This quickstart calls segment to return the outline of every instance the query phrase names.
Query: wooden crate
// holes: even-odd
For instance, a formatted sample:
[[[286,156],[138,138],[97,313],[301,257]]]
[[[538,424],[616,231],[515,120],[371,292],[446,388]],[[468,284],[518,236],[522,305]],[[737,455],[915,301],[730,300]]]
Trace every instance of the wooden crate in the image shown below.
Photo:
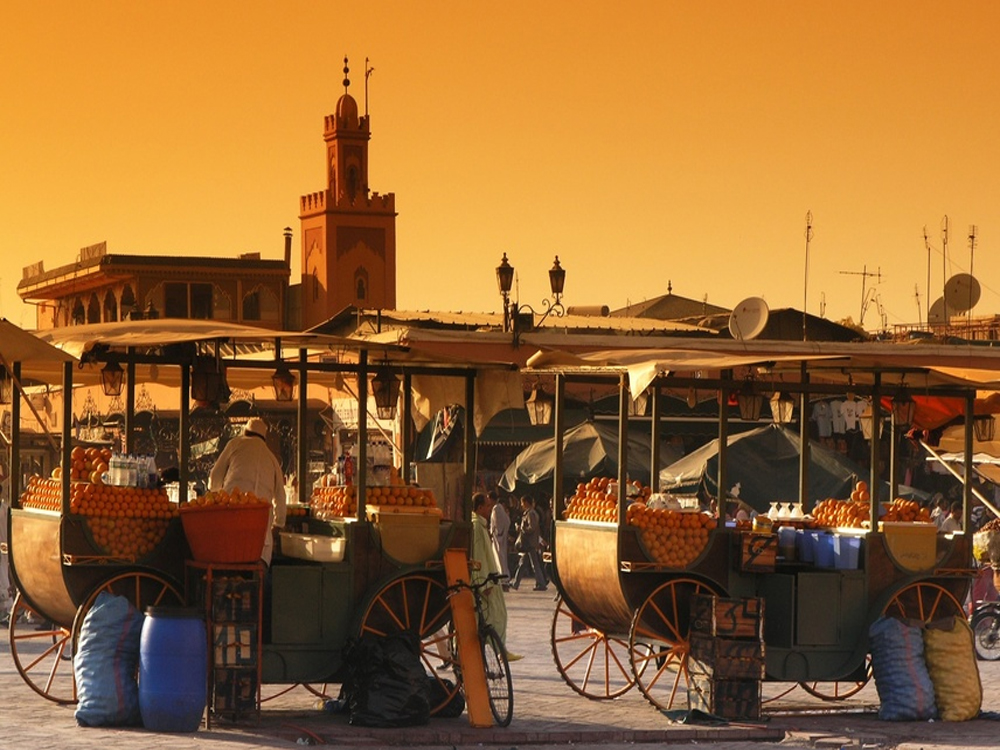
[[[765,644],[760,640],[743,640],[727,639],[692,633],[690,637],[689,671],[715,679],[736,680],[759,680],[765,677]]]
[[[759,597],[741,598],[724,598],[709,594],[696,594],[691,597],[690,608],[691,632],[721,638],[762,640],[764,629],[764,599]]]
[[[734,720],[759,719],[761,715],[761,684],[759,680],[729,680],[717,679],[703,675],[692,674],[688,690],[689,708],[698,709],[726,719]]]
[[[776,564],[778,541],[777,535],[772,533],[763,533],[741,532],[740,570],[747,572],[774,572]]]

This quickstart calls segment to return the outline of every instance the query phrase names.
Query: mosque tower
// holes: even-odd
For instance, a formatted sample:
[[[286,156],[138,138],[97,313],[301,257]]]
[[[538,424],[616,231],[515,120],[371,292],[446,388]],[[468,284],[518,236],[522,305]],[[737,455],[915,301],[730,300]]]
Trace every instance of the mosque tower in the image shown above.
[[[359,116],[358,105],[348,91],[350,85],[348,59],[344,57],[344,93],[337,103],[335,114],[325,116],[324,129],[328,182],[327,189],[300,197],[300,212],[302,247],[301,323],[304,330],[323,322],[349,306],[368,309],[396,309],[396,255],[394,194],[381,195],[369,191],[368,177],[369,114]]]

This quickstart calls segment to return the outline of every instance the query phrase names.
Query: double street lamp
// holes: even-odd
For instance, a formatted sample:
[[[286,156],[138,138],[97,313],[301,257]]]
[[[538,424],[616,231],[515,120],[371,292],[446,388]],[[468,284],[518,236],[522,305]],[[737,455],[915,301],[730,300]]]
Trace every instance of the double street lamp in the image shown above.
[[[520,333],[524,330],[533,328],[539,325],[552,313],[559,317],[565,314],[565,309],[561,301],[564,289],[566,271],[561,266],[557,255],[549,272],[550,288],[553,300],[545,298],[542,303],[544,311],[537,323],[534,319],[538,313],[529,305],[520,303],[516,300],[512,301],[510,297],[514,279],[514,269],[505,253],[496,269],[497,282],[503,301],[503,331],[513,333],[513,346],[518,346]]]

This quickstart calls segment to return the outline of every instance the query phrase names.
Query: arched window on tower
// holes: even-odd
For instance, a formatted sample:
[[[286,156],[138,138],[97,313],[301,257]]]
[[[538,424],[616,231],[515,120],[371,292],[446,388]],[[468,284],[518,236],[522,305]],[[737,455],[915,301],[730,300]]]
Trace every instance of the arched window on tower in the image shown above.
[[[353,203],[357,196],[360,181],[358,175],[358,171],[355,166],[351,166],[348,170],[347,175],[347,191],[348,199]]]
[[[358,302],[363,302],[367,300],[369,295],[369,279],[367,270],[363,267],[359,267],[354,273],[355,299]]]

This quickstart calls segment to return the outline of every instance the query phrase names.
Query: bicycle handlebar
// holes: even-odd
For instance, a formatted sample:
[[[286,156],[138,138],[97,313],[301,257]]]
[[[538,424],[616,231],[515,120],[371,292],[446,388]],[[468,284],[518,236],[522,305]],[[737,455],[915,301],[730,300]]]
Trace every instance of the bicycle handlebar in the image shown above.
[[[470,582],[460,580],[447,588],[448,591],[453,592],[466,588],[474,591],[478,591],[488,585],[499,583],[508,577],[500,573],[490,573],[482,581],[474,584]]]

